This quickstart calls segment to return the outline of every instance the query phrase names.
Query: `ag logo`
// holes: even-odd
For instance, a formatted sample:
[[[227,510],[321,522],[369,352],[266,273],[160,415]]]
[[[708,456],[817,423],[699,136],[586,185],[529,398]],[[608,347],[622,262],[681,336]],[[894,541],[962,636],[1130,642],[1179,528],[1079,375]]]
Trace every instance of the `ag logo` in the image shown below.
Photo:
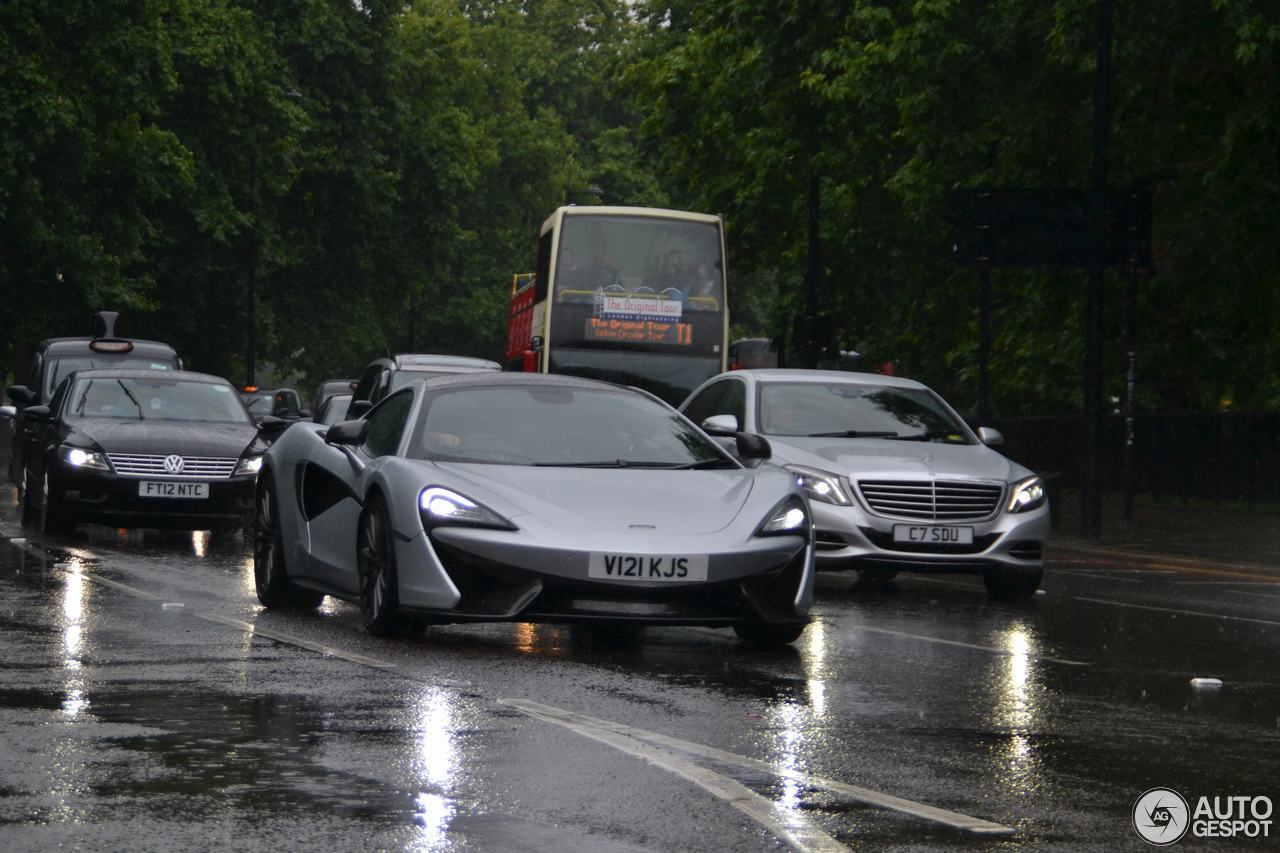
[[[185,467],[185,461],[181,456],[175,455],[169,455],[163,460],[163,464],[166,471],[171,474],[177,474],[182,472]]]
[[[1186,832],[1189,824],[1189,810],[1186,800],[1175,791],[1165,788],[1153,788],[1144,793],[1134,804],[1132,819],[1134,828],[1145,841],[1157,846],[1166,846],[1179,841]]]

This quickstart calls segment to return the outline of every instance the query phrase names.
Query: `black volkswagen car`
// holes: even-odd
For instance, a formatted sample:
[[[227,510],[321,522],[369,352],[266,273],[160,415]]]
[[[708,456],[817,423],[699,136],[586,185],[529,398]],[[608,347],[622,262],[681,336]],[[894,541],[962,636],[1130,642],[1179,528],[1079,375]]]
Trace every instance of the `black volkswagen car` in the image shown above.
[[[10,385],[6,393],[15,406],[9,416],[12,435],[8,471],[11,480],[21,487],[25,453],[33,438],[32,423],[25,414],[28,408],[49,405],[54,390],[62,380],[74,371],[101,368],[128,368],[158,370],[180,370],[183,364],[172,346],[166,343],[119,337],[116,332],[117,312],[101,311],[93,315],[93,337],[50,338],[42,341],[36,349],[28,375],[27,385]]]
[[[47,531],[66,531],[82,520],[127,527],[157,527],[187,529],[237,528],[251,516],[255,479],[266,446],[234,387],[223,378],[183,371],[108,369],[76,371],[58,386],[48,406],[30,406],[25,413],[32,423],[33,441],[24,461],[23,523],[41,523]]]

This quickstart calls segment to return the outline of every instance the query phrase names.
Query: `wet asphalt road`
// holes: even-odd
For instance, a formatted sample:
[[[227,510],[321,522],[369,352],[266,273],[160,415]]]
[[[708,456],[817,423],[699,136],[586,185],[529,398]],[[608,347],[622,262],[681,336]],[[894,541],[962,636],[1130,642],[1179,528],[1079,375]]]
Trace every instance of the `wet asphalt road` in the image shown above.
[[[394,641],[367,637],[352,606],[327,600],[320,614],[265,613],[256,605],[248,548],[238,539],[83,527],[71,538],[47,540],[17,527],[10,497],[0,518],[0,849],[191,850],[221,849],[724,850],[840,849],[1146,849],[1129,822],[1135,799],[1152,786],[1171,787],[1186,796],[1280,795],[1280,571],[1204,560],[1147,558],[1092,549],[1055,548],[1042,593],[1026,604],[989,603],[977,578],[906,576],[888,587],[861,588],[847,575],[820,575],[815,621],[792,651],[759,651],[738,644],[727,630],[651,629],[637,645],[603,647],[565,628],[527,625],[446,626]],[[1187,838],[1177,846],[1230,851],[1246,842]],[[1200,675],[1222,679],[1220,691],[1196,691],[1189,680]]]

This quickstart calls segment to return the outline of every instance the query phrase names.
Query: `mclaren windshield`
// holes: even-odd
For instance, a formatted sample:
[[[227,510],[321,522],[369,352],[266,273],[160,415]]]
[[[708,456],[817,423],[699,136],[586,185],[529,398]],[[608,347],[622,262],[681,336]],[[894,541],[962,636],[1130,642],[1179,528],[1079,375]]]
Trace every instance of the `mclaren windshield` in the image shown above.
[[[647,397],[631,391],[550,386],[501,386],[443,391],[429,400],[422,413],[409,454],[432,460],[555,467],[668,468],[738,467],[736,462],[678,414]]]

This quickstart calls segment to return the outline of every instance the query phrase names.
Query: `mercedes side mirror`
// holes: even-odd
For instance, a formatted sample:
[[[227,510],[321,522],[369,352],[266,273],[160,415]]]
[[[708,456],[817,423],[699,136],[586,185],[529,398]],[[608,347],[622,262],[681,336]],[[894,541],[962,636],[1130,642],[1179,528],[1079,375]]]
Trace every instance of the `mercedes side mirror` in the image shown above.
[[[357,446],[363,444],[367,436],[369,422],[365,420],[348,420],[337,423],[327,429],[324,435],[324,439],[327,443],[340,446]]]
[[[346,417],[349,420],[354,420],[362,416],[374,406],[370,400],[354,400],[350,403]]]
[[[30,406],[23,410],[24,416],[32,420],[45,422],[52,421],[53,417],[49,406],[40,405],[38,406]]]
[[[710,416],[702,422],[701,427],[707,434],[715,436],[733,437],[739,433],[740,427],[736,416],[727,414]]]
[[[980,427],[977,431],[978,437],[983,444],[989,446],[996,446],[1001,445],[1005,442],[1003,436],[997,429],[986,427]]]
[[[14,406],[4,405],[0,407],[0,419],[12,419],[16,417],[17,411]]]

